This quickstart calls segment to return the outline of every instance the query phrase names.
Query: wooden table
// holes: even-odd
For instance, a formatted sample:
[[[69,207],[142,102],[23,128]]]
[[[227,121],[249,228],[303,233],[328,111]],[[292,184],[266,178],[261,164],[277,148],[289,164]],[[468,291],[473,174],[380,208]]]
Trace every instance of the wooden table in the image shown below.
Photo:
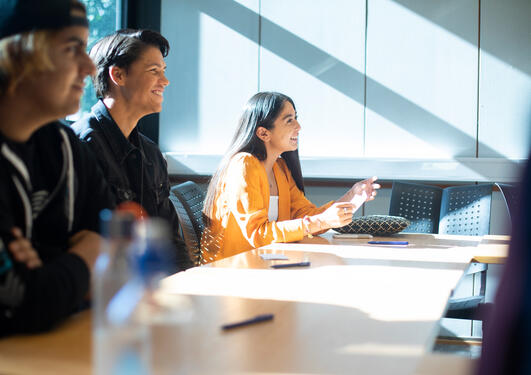
[[[92,375],[91,358],[91,320],[90,310],[74,316],[52,332],[38,335],[26,336],[18,336],[0,341],[0,370],[2,374],[32,374],[36,373],[44,375],[66,374],[87,375]],[[427,353],[421,359],[418,366],[414,371],[414,375],[445,375],[450,374],[457,375],[472,374],[476,362],[470,359],[446,354],[432,353]],[[192,371],[188,373],[196,373]]]
[[[70,318],[53,331],[44,334],[26,335],[19,335],[0,340],[0,373],[5,375],[14,374],[39,374],[43,375],[62,374],[72,374],[87,375],[91,374],[91,316],[90,311],[85,311]]]
[[[437,332],[437,322],[444,313],[448,297],[471,260],[487,255],[491,261],[501,261],[507,250],[506,238],[502,239],[427,235],[398,235],[411,242],[408,247],[374,247],[366,244],[366,240],[337,240],[328,234],[302,243],[272,245],[171,276],[164,280],[157,297],[167,306],[180,306],[162,316],[153,329],[155,372],[163,374],[178,373],[217,374],[221,373],[402,374],[437,374],[442,362],[462,374],[469,373],[473,362],[449,356],[428,353]],[[34,373],[90,373],[90,314],[86,312],[71,319],[53,332],[41,335],[17,336],[0,341],[0,372],[15,374]],[[313,265],[306,269],[270,269],[270,265],[282,261],[265,261],[258,256],[262,253],[283,253],[292,261],[309,260]],[[220,330],[222,324],[248,318],[261,313],[274,313],[273,321],[226,332]]]

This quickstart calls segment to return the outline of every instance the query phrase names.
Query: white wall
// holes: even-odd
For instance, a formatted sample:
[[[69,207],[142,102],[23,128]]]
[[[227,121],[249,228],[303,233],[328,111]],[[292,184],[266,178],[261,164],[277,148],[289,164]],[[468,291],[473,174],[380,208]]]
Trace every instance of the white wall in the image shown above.
[[[472,157],[476,156],[477,100],[477,68],[478,0],[444,1],[414,1],[370,0],[368,12],[367,65],[367,124],[366,155],[373,157],[404,157],[419,158]],[[440,26],[449,19],[458,24],[465,36],[456,35],[451,28]]]
[[[531,119],[531,22],[528,22],[531,4],[528,0],[483,0],[479,7],[479,0],[370,0],[162,0],[162,32],[172,44],[167,68],[170,81],[161,118],[160,143],[163,150],[191,156],[180,170],[170,163],[171,173],[195,172],[193,155],[220,155],[227,148],[244,104],[257,90],[277,90],[293,96],[302,125],[300,152],[305,161],[305,174],[316,177],[355,178],[368,176],[363,166],[384,178],[455,181],[515,181],[518,175],[517,163],[528,156]]]
[[[365,62],[365,0],[314,0],[302,6],[300,0],[262,0],[261,4],[262,28],[260,66],[260,91],[278,91],[288,94],[295,102],[302,128],[299,154],[344,157],[356,157],[363,156],[364,134],[364,79],[363,75]]]
[[[165,90],[164,108],[160,118],[159,144],[163,151],[176,150],[183,152],[193,152],[198,151],[208,154],[222,154],[230,142],[239,113],[244,104],[258,89],[257,77],[258,73],[258,8],[259,0],[242,1],[243,6],[231,0],[162,0],[161,32],[170,41],[170,51],[167,61],[167,74],[171,85]]]
[[[481,30],[480,77],[479,95],[480,99],[480,110],[479,155],[482,157],[496,155],[512,158],[525,156],[529,151],[530,144],[531,114],[531,0],[512,0],[508,1],[490,0],[481,0],[481,14],[482,26]]]

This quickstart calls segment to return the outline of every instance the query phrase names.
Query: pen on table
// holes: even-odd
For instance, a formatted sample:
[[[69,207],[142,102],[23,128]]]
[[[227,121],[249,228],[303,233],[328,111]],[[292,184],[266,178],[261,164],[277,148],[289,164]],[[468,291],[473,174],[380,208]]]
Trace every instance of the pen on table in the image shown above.
[[[244,326],[257,323],[262,322],[273,320],[274,316],[273,314],[261,314],[249,319],[244,320],[239,322],[222,325],[222,330],[227,330]]]
[[[368,244],[385,245],[408,245],[408,241],[368,241]]]
[[[271,268],[280,268],[299,267],[306,267],[311,265],[312,264],[308,261],[304,261],[306,262],[290,263],[288,263],[271,265]]]

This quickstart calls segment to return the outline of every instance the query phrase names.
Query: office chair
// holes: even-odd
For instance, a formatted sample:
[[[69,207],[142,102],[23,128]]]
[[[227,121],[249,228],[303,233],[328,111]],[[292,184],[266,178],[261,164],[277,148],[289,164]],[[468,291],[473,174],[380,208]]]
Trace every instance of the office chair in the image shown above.
[[[489,233],[492,189],[491,184],[449,187],[444,189],[434,186],[400,182],[394,182],[392,187],[391,200],[389,214],[395,216],[401,216],[410,220],[411,224],[404,232],[417,233],[433,233],[471,235],[484,235]],[[471,319],[475,316],[478,306],[484,302],[486,283],[486,275],[487,265],[479,263],[472,263],[467,271],[467,275],[479,274],[480,289],[478,295],[450,299],[446,317],[450,318]]]
[[[492,184],[483,184],[479,185],[471,185],[450,187],[443,190],[439,223],[439,234],[467,235],[481,236],[489,233],[492,195]],[[484,303],[486,286],[486,279],[487,265],[480,263],[472,263],[467,270],[466,275],[479,275],[479,283],[480,287],[478,295],[461,298],[450,298],[446,317],[450,318],[469,319],[476,319],[475,315],[480,304]]]
[[[469,235],[480,236],[488,234],[490,226],[490,217],[492,194],[492,184],[483,184],[479,185],[471,185],[450,187],[443,190],[439,222],[439,233],[444,234]]]
[[[505,203],[511,220],[515,216],[516,210],[518,206],[519,200],[519,189],[517,185],[504,184],[500,183],[495,184],[502,194]]]
[[[201,236],[204,229],[204,225],[202,217],[202,212],[204,200],[204,194],[197,184],[191,181],[188,181],[172,187],[171,190],[170,198],[175,208],[179,218],[185,243],[188,249],[191,261],[197,266],[201,264],[201,257],[200,246]]]
[[[439,217],[442,193],[442,189],[438,187],[426,185],[400,182],[393,182],[390,206],[389,215],[404,217],[410,221],[410,225],[402,232],[417,233],[437,233],[439,225]]]

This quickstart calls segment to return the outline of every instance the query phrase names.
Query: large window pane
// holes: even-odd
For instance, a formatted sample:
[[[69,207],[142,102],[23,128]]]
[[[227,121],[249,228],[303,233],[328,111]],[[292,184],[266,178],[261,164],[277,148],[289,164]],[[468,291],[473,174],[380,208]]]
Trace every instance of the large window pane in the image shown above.
[[[122,0],[82,0],[87,9],[87,16],[90,24],[88,44],[89,49],[102,37],[112,33],[118,28],[117,21],[117,15],[118,1]],[[97,101],[94,89],[90,78],[87,78],[87,82],[85,87],[85,91],[81,101],[80,111],[76,114],[68,118],[71,120],[76,120],[84,113],[89,112],[91,108]]]

